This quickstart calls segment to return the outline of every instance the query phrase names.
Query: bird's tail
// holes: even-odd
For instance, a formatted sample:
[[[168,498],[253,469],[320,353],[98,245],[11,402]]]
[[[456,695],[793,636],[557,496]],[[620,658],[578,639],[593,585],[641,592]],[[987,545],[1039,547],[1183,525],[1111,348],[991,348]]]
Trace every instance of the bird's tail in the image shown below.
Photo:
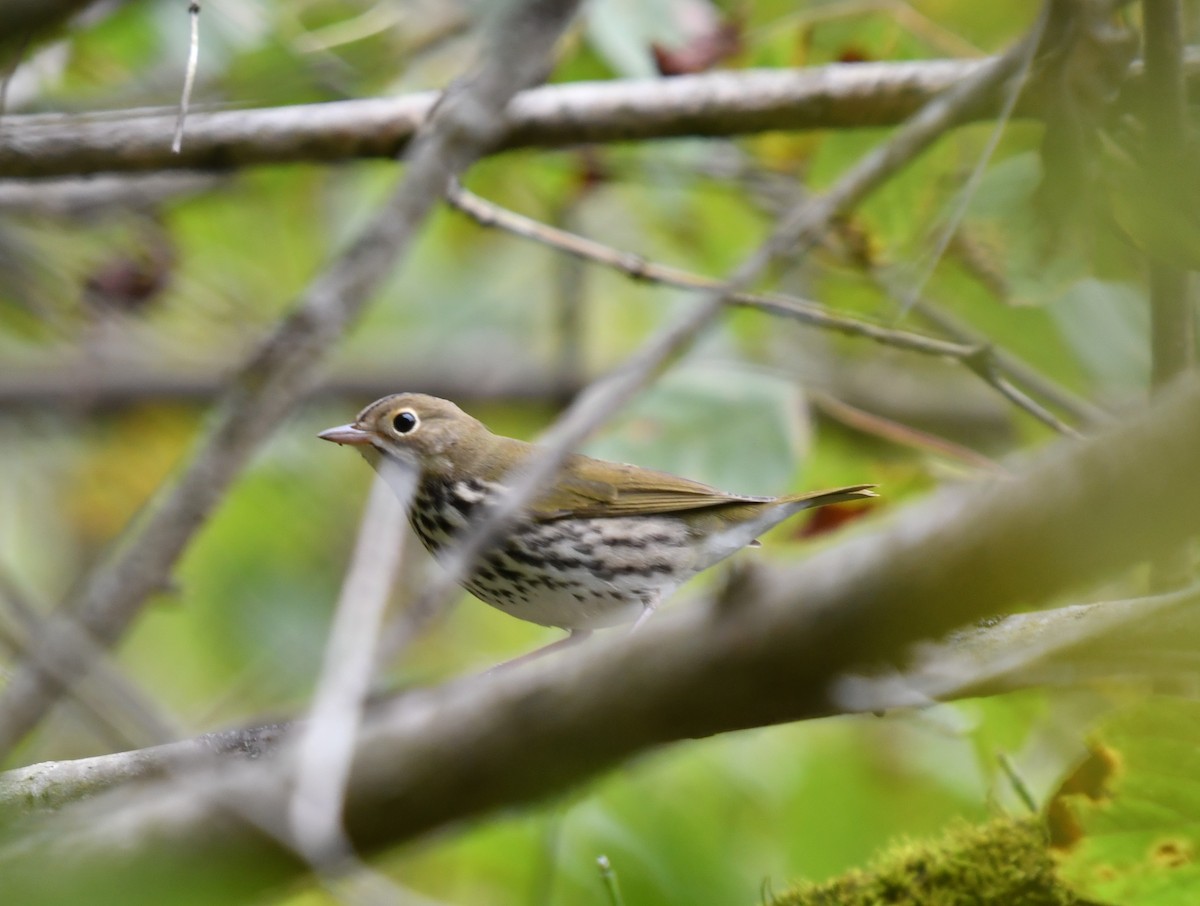
[[[804,504],[803,506],[789,507],[790,512],[844,502],[877,497],[873,489],[876,485],[864,484],[832,489],[806,492],[792,495],[783,496],[778,499],[781,504]]]

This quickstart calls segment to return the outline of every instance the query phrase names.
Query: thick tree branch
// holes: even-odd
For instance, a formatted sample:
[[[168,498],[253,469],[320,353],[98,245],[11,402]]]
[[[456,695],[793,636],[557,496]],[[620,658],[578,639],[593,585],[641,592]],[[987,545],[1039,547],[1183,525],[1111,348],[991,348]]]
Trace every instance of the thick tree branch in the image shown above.
[[[785,129],[857,128],[898,125],[938,94],[976,74],[993,60],[839,64],[804,69],[719,72],[660,80],[562,84],[531,89],[517,96],[509,108],[512,128],[501,145],[506,148],[567,146],[590,142],[613,142],[684,136],[725,136]],[[253,110],[191,113],[188,123],[188,141],[179,155],[169,151],[176,112],[147,110],[77,116],[37,115],[9,117],[0,140],[0,172],[12,177],[59,176],[84,173],[178,169],[223,169],[261,164],[334,161],[368,157],[392,157],[405,147],[428,116],[439,94],[428,92],[395,98],[360,100]],[[985,99],[960,114],[960,118],[985,117],[996,110],[996,102]]]
[[[1191,641],[1200,631],[1199,589],[1193,588],[1160,596],[1074,605],[1015,615],[955,633],[943,641],[918,644],[904,671],[846,675],[837,680],[834,706],[828,716],[908,708],[1042,687],[1059,688],[1115,679],[1179,681],[1200,672],[1200,657]],[[168,777],[195,767],[206,757],[258,759],[274,755],[305,726],[303,721],[288,721],[223,731],[161,745],[93,757],[31,765],[0,773],[0,813],[26,815],[53,812],[109,789],[140,780]],[[376,699],[373,708],[395,707],[403,692]]]
[[[548,147],[689,135],[728,135],[768,130],[897,125],[939,92],[977,72],[987,60],[839,65],[807,69],[722,72],[660,80],[567,84],[530,89],[515,97],[509,109],[512,128],[503,147]],[[178,169],[218,169],[268,163],[336,161],[359,157],[394,157],[413,138],[440,96],[436,91],[397,97],[250,110],[190,114],[187,145],[177,156],[169,152],[175,111],[143,111],[77,116],[18,115],[8,118],[0,143],[0,172],[16,177],[64,175],[89,172]]]
[[[360,848],[378,849],[463,818],[553,793],[633,754],[671,741],[845,711],[845,690],[838,677],[899,656],[907,645],[979,617],[1042,601],[1128,568],[1200,531],[1200,485],[1192,481],[1195,451],[1200,445],[1200,382],[1189,380],[1128,424],[1086,443],[1063,442],[1018,477],[948,489],[865,532],[788,569],[747,571],[712,603],[667,614],[634,636],[612,638],[516,669],[406,694],[372,715],[364,728],[347,801],[346,828]],[[6,886],[22,903],[61,902],[83,883],[92,893],[129,888],[128,879],[154,870],[228,897],[249,898],[300,870],[292,859],[188,788],[161,783],[143,791],[115,792],[59,814],[0,855]],[[226,765],[206,782],[267,815],[280,815],[285,799],[258,778],[292,770],[290,749],[277,760],[236,768]]]
[[[840,64],[802,69],[719,72],[646,81],[637,80],[545,86],[520,93],[509,107],[513,128],[501,145],[505,148],[552,147],[687,136],[727,136],[767,131],[892,126],[904,121],[936,95],[978,73],[996,59]],[[398,97],[237,111],[190,113],[187,144],[178,155],[169,152],[175,109],[131,111],[76,116],[34,115],[7,117],[0,141],[0,172],[15,178],[188,168],[218,170],[254,165],[392,157],[404,148],[427,118],[438,97],[434,91]],[[962,112],[959,121],[992,116],[1000,104],[993,96]],[[1026,91],[1016,110],[1018,116],[1038,115],[1037,91]],[[1129,74],[1138,79],[1143,69],[1136,63]],[[1190,59],[1190,70],[1200,68],[1200,60]]]

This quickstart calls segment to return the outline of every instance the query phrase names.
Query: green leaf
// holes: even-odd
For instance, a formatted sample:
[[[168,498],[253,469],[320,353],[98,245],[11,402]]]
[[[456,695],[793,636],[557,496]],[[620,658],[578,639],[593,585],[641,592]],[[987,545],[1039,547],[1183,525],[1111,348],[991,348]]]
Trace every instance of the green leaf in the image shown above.
[[[805,433],[804,409],[801,394],[790,382],[749,370],[745,365],[697,363],[684,365],[667,374],[629,407],[610,433],[588,446],[586,453],[602,458],[656,468],[710,484],[728,492],[753,494],[782,494],[791,486]]]
[[[1090,279],[1078,281],[1048,308],[1059,324],[1064,338],[1073,348],[1078,359],[1108,396],[1127,396],[1133,393],[1140,394],[1148,384],[1150,375],[1149,316],[1144,293],[1131,284]]]

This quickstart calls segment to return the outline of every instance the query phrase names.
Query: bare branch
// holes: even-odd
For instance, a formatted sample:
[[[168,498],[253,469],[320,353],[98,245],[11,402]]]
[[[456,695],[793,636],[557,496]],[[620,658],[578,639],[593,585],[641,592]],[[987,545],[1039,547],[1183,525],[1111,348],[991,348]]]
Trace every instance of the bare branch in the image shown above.
[[[122,207],[149,207],[167,200],[211,190],[227,182],[229,178],[221,175],[181,172],[50,180],[0,180],[0,211],[7,213],[78,217]]]
[[[836,680],[833,713],[850,714],[914,707],[1042,687],[1059,688],[1115,679],[1179,681],[1200,672],[1200,659],[1190,641],[1200,629],[1199,590],[1194,587],[1164,595],[1074,605],[1014,615],[951,634],[946,640],[915,645],[912,663],[901,672],[847,674]],[[308,728],[299,721],[204,735],[191,740],[89,758],[33,765],[0,774],[0,804],[8,813],[48,813],[135,780],[157,778],[195,768],[204,757],[261,759],[278,753],[287,742],[301,739]],[[402,693],[375,701],[375,708],[395,706]]]
[[[990,60],[933,60],[916,62],[839,64],[790,70],[749,70],[674,77],[670,79],[565,84],[532,89],[517,96],[509,109],[513,128],[504,141],[503,148],[547,147],[690,136],[728,136],[769,131],[893,126],[899,124],[935,97],[995,62]],[[238,111],[194,113],[189,116],[188,147],[176,156],[161,140],[174,126],[175,110],[139,110],[77,116],[29,115],[11,117],[0,144],[0,172],[17,177],[63,176],[84,173],[182,168],[219,170],[254,165],[395,156],[412,140],[438,99],[434,92],[396,97]],[[960,113],[960,121],[991,118],[999,108],[999,99],[987,98]],[[1028,90],[1017,103],[1016,116],[1038,116],[1037,92]],[[1200,54],[1189,55],[1189,74],[1200,71]],[[1130,79],[1143,75],[1140,62],[1130,68]]]
[[[990,347],[986,346],[976,351],[975,355],[963,358],[963,363],[1015,406],[1028,413],[1048,427],[1065,436],[1079,438],[1081,434],[1031,397],[998,372],[996,359]]]
[[[237,367],[237,362],[210,361],[201,369],[185,369],[165,360],[146,361],[131,350],[128,356],[122,355],[101,363],[87,361],[77,356],[48,356],[35,367],[8,366],[0,374],[0,408],[55,405],[73,409],[104,408],[157,400],[190,400],[200,402],[215,398],[228,389],[228,374]],[[376,398],[406,387],[419,387],[438,396],[463,401],[479,400],[544,401],[571,397],[582,387],[524,362],[478,363],[478,370],[461,363],[407,361],[396,365],[383,366],[366,363],[335,367],[319,385],[306,392],[306,397],[349,399]]]
[[[57,675],[60,669],[68,676],[78,661],[87,660],[93,662],[88,683],[76,686],[72,691],[73,699],[96,729],[113,745],[136,748],[173,741],[183,736],[181,729],[165,710],[155,705],[143,691],[83,633],[72,626],[55,636],[56,649],[51,645],[34,646],[32,640],[45,637],[46,623],[39,610],[27,599],[10,576],[0,571],[0,641],[16,656],[40,656],[42,669]]]
[[[199,47],[199,22],[201,7],[198,0],[192,0],[188,7],[190,26],[189,52],[185,72],[185,77],[171,149],[177,155],[181,151],[185,123],[187,118],[198,61]]]
[[[987,167],[1013,115],[1019,98],[1028,80],[1039,46],[1045,35],[1053,4],[1045,3],[1024,52],[1018,73],[1006,91],[988,140],[975,163],[967,180],[960,190],[954,208],[945,223],[927,258],[924,268],[904,295],[897,320],[902,320],[922,293],[945,254],[965,217],[972,198],[977,193]]]
[[[376,478],[362,520],[353,556],[340,594],[321,675],[307,724],[298,743],[296,782],[290,809],[291,832],[301,851],[317,864],[332,857],[345,858],[350,852],[341,823],[344,794],[364,704],[374,673],[377,639],[399,565],[405,537],[404,514],[416,485],[416,474],[391,463],[383,463],[384,473]]]
[[[569,146],[589,142],[611,142],[685,136],[725,136],[781,129],[856,128],[897,125],[938,95],[996,63],[992,60],[841,64],[792,70],[759,70],[708,73],[665,80],[576,83],[535,88],[519,94],[508,109],[513,129],[502,143],[504,148]],[[15,177],[63,176],[84,172],[228,168],[262,164],[394,156],[412,140],[437,101],[437,93],[427,92],[395,98],[360,100],[253,110],[191,113],[188,123],[188,147],[173,155],[161,139],[172,131],[174,112],[148,110],[78,116],[32,115],[10,117],[0,144],[0,172]],[[958,118],[990,116],[996,105],[982,101],[958,112]]]
[[[712,290],[722,287],[720,280],[650,261],[632,252],[623,251],[585,237],[534,220],[506,209],[453,183],[446,193],[448,203],[484,227],[494,227],[537,242],[584,260],[617,270],[634,279],[691,290]],[[751,308],[793,319],[806,325],[847,335],[870,339],[884,345],[933,356],[960,359],[976,354],[979,348],[890,328],[865,320],[831,312],[816,302],[781,294],[758,294],[734,291],[724,298],[727,305]]]
[[[992,345],[990,349],[994,366],[1012,380],[1029,389],[1089,429],[1113,422],[1110,414],[1051,379],[1006,349]],[[926,298],[916,298],[911,307],[914,313],[959,343],[975,345],[978,349],[990,345],[990,340]],[[874,276],[888,290],[887,283],[877,271]]]
[[[847,335],[865,338],[886,346],[956,360],[965,365],[1010,402],[1054,430],[1068,436],[1079,436],[1078,432],[1007,379],[1001,372],[1003,362],[989,344],[971,345],[951,342],[832,312],[815,302],[780,294],[759,294],[735,292],[724,296],[725,305],[751,308],[795,320],[806,325]],[[618,270],[633,278],[688,289],[713,289],[721,286],[718,280],[657,263],[515,213],[482,198],[453,183],[447,191],[448,202],[484,227],[496,227],[543,244],[579,258]],[[905,304],[910,307],[920,299],[910,294]]]
[[[806,395],[817,408],[834,420],[869,435],[878,437],[901,446],[909,447],[962,463],[972,468],[996,475],[1008,475],[1008,470],[1002,465],[977,451],[946,439],[891,420],[877,414],[862,410],[819,390],[806,389]]]

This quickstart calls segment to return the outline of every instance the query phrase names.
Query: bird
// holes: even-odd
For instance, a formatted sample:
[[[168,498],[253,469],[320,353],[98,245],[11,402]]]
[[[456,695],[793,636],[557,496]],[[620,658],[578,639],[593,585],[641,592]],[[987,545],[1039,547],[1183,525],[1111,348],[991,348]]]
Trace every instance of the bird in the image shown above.
[[[657,470],[570,453],[552,484],[539,493],[477,558],[460,583],[478,599],[521,620],[569,631],[565,642],[577,641],[597,629],[631,622],[636,630],[684,581],[748,546],[755,546],[759,535],[801,510],[877,496],[870,483],[775,497],[757,497],[726,493],[699,482]],[[407,516],[414,533],[435,559],[444,559],[464,533],[486,517],[518,471],[542,450],[538,445],[496,434],[450,401],[418,393],[397,393],[381,398],[362,409],[353,422],[320,431],[320,439],[356,448],[386,479],[389,462],[418,473]]]

